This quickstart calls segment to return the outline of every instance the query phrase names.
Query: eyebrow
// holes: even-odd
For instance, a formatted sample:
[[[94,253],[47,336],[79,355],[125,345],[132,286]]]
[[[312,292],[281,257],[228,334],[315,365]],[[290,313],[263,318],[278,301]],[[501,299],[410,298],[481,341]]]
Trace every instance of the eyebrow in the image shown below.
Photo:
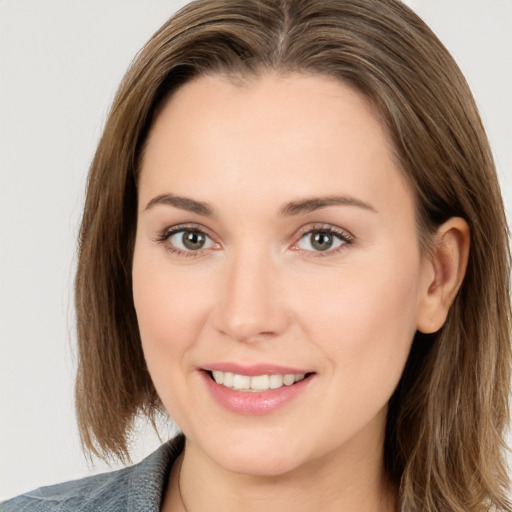
[[[373,212],[377,212],[373,206],[354,197],[342,195],[344,196],[337,196],[315,197],[291,202],[282,207],[280,211],[281,215],[285,217],[308,213],[312,212],[316,210],[332,206],[355,206]],[[214,215],[214,210],[212,206],[205,202],[198,201],[193,199],[169,194],[161,194],[151,199],[146,205],[145,211],[159,204],[172,206],[184,210],[204,216],[210,217]]]
[[[159,204],[174,206],[174,207],[204,216],[213,216],[214,212],[213,208],[207,203],[194,200],[189,198],[177,196],[170,194],[162,194],[151,199],[147,204],[145,210],[147,210]]]
[[[292,216],[300,214],[309,213],[313,211],[331,206],[354,206],[377,213],[376,209],[369,204],[353,197],[344,195],[342,196],[337,196],[315,197],[289,203],[281,209],[281,215],[286,216]]]

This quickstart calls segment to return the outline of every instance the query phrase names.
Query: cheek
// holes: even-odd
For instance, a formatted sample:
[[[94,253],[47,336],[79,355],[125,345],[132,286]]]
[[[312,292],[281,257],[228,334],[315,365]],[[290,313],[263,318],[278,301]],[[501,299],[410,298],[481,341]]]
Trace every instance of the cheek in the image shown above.
[[[182,362],[193,339],[197,338],[198,330],[204,321],[205,315],[203,306],[205,295],[200,283],[200,277],[192,282],[186,269],[177,269],[171,265],[159,254],[156,258],[153,253],[142,248],[136,248],[133,266],[133,294],[142,345],[148,367],[157,388],[159,379],[167,375],[166,379],[172,375],[168,368],[177,367]]]
[[[133,269],[133,294],[143,352],[150,375],[159,397],[168,413],[179,428],[185,429],[188,424],[187,402],[189,382],[183,368],[190,368],[190,350],[198,336],[206,317],[204,304],[205,294],[199,280],[191,280],[191,275],[184,269],[177,269],[169,264],[164,257],[155,258],[154,254],[141,248],[135,251]]]
[[[399,379],[409,352],[416,328],[418,302],[419,258],[414,252],[397,254],[393,251],[383,252],[372,261],[365,260],[363,264],[339,269],[336,276],[327,273],[322,277],[318,275],[314,285],[304,283],[303,293],[296,292],[300,299],[295,306],[301,310],[297,316],[302,323],[302,327],[315,342],[331,365],[333,373],[337,373],[347,386],[356,382],[369,388],[386,385],[391,390]]]

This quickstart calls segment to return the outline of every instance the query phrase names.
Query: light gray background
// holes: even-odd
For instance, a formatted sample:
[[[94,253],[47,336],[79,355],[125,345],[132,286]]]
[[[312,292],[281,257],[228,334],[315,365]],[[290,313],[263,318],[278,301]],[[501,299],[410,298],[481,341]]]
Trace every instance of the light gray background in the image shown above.
[[[0,0],[0,416],[0,500],[38,486],[84,476],[91,471],[81,453],[74,419],[72,389],[74,369],[72,287],[77,233],[87,170],[114,92],[128,64],[141,46],[185,0]],[[429,23],[456,58],[469,81],[481,110],[498,164],[508,211],[512,210],[512,0],[409,0],[409,4]],[[134,460],[139,460],[160,442],[141,425],[141,434],[135,443]],[[95,471],[106,469],[100,463]]]

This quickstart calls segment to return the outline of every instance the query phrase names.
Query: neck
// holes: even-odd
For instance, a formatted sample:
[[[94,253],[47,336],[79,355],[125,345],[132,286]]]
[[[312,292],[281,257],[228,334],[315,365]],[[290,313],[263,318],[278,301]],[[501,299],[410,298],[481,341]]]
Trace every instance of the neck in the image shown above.
[[[194,443],[187,441],[184,452],[174,466],[162,511],[203,512],[213,510],[259,512],[274,510],[285,512],[335,511],[340,512],[396,512],[396,492],[384,469],[382,451],[366,451],[367,456],[354,460],[352,453],[331,453],[284,474],[269,476],[236,474],[218,466]]]

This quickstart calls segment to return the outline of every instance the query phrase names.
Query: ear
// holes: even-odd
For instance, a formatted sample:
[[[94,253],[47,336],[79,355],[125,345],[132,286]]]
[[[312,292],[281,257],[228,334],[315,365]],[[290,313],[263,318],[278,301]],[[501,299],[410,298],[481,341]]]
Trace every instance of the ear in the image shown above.
[[[459,217],[452,217],[438,228],[433,241],[433,250],[429,257],[425,257],[421,286],[417,325],[419,331],[426,334],[435,332],[442,327],[447,317],[449,309],[462,283],[467,267],[470,243],[470,231],[467,222]]]

